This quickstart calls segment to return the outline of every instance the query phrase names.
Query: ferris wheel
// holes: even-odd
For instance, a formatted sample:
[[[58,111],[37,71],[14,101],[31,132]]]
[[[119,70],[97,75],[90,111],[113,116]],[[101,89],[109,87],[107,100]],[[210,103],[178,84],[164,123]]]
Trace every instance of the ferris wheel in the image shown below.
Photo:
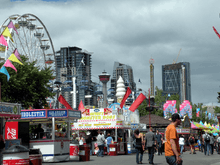
[[[53,71],[53,76],[56,77],[57,71],[55,53],[53,44],[50,35],[42,21],[36,16],[32,14],[26,14],[20,15],[16,14],[8,17],[0,27],[0,34],[5,34],[7,29],[7,33],[9,32],[11,36],[4,36],[5,40],[6,40],[7,44],[1,44],[0,42],[0,60],[5,60],[13,53],[14,53],[16,49],[17,51],[20,55],[24,55],[28,57],[30,63],[31,62],[36,61],[36,67],[39,67],[39,70],[46,68],[50,66]],[[12,27],[11,25],[13,25],[13,29]]]

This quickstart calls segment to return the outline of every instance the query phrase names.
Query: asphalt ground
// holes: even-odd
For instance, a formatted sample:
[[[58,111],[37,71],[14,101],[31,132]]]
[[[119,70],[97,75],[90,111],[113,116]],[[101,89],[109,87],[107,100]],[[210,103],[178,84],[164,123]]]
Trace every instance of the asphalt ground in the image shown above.
[[[136,165],[136,155],[134,154],[130,154],[132,155],[126,155],[110,156],[106,156],[102,157],[92,156],[90,157],[90,161],[84,161],[86,162],[80,161],[71,161],[67,162],[51,163],[43,163],[43,165]],[[213,155],[208,156],[201,152],[197,151],[196,154],[189,154],[189,151],[185,151],[182,156],[183,162],[184,165],[220,165],[220,155],[218,155],[215,151]],[[161,156],[155,155],[154,158],[154,164],[157,165],[167,165],[164,154]],[[143,164],[149,164],[148,159],[148,153],[144,153],[143,158]]]

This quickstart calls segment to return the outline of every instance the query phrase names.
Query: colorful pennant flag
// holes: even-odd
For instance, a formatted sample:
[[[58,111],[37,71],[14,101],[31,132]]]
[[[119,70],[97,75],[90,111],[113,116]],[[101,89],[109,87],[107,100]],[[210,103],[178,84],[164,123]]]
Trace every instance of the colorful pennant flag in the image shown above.
[[[11,41],[14,42],[10,32],[8,28],[9,27],[6,27],[2,34],[2,35],[6,37],[10,37]]]
[[[13,53],[14,53],[15,56],[21,61],[22,61],[20,57],[20,54],[18,52],[17,48],[16,48]]]
[[[196,111],[196,117],[199,117],[200,113],[200,108],[197,108]]]
[[[212,115],[210,114],[212,113],[208,113],[208,117],[210,121]]]
[[[83,111],[85,110],[82,100],[81,99],[79,106],[78,105],[78,110]]]
[[[0,72],[6,75],[7,75],[7,81],[9,81],[10,77],[9,73],[8,72],[5,67],[6,66],[2,66],[2,69],[1,67]]]
[[[0,34],[0,44],[5,45],[3,46],[8,46],[7,42],[2,34],[1,36]]]
[[[60,95],[58,99],[58,101],[62,104],[68,109],[74,110],[72,108],[62,95]]]
[[[10,57],[8,59],[11,61],[16,62],[22,65],[24,64],[22,63],[21,63],[15,55],[13,52]]]
[[[128,86],[127,89],[127,90],[122,100],[120,106],[122,110],[124,103],[125,105],[126,100],[129,96],[131,94],[131,90]]]
[[[146,100],[146,96],[141,93],[133,103],[130,107],[129,110],[133,112],[134,112],[143,101],[145,98]]]
[[[213,25],[213,29],[219,38],[220,38],[220,35],[217,31]]]
[[[18,34],[17,30],[14,25],[12,21],[11,20],[8,26],[8,28],[13,28],[16,32]]]
[[[7,67],[11,67],[13,69],[17,72],[17,70],[14,66],[10,61],[8,58],[3,66]]]

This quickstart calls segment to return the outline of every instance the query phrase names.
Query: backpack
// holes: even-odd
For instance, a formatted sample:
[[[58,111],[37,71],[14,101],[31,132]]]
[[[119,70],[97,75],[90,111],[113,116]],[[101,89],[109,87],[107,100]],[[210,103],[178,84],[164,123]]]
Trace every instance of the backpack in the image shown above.
[[[205,136],[205,141],[208,142],[210,141],[210,136],[208,135]]]
[[[191,136],[190,141],[191,144],[195,142],[194,141],[192,137]]]

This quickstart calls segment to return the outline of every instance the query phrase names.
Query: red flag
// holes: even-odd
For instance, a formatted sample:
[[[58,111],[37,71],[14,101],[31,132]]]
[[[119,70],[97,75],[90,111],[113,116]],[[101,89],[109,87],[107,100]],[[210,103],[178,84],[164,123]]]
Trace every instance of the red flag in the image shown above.
[[[83,104],[82,99],[78,107],[78,110],[84,110],[85,109]]]
[[[141,93],[138,97],[133,103],[130,107],[129,110],[133,112],[134,112],[143,101],[145,98],[146,100],[146,96]]]
[[[213,29],[220,39],[220,35],[217,31],[213,25]]]
[[[123,108],[123,104],[124,105],[126,100],[131,93],[131,90],[128,86],[127,89],[126,93],[123,98],[120,105],[121,109]]]
[[[61,94],[58,99],[58,101],[62,104],[68,109],[72,109],[73,110],[72,108]]]

